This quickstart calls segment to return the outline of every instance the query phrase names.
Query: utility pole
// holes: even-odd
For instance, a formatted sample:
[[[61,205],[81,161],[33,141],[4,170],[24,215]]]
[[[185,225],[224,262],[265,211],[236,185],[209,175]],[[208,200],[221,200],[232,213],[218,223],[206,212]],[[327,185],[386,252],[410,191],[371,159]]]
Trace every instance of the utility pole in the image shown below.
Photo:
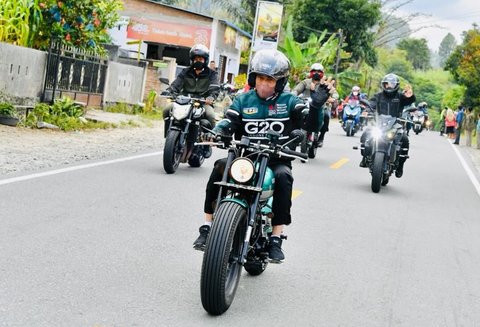
[[[338,32],[339,42],[337,48],[336,59],[334,75],[335,76],[335,80],[337,80],[337,77],[340,60],[340,53],[343,41],[343,34],[342,29],[339,29]]]

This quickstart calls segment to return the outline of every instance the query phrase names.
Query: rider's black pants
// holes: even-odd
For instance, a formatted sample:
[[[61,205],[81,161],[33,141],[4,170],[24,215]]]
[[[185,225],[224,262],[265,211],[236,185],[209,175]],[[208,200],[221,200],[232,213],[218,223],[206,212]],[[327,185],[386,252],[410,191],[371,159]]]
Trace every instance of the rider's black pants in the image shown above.
[[[275,178],[275,185],[274,189],[272,209],[274,216],[272,219],[272,225],[287,225],[291,223],[291,216],[290,212],[293,183],[293,176],[291,171],[291,167],[289,163],[277,163],[269,163],[269,167],[273,170]],[[219,186],[213,183],[223,180],[222,179],[227,159],[223,158],[216,161],[208,182],[206,189],[206,196],[204,206],[204,212],[208,214],[213,214],[214,210],[214,204],[217,199],[219,190]]]
[[[329,114],[325,109],[324,114],[324,120],[322,128],[320,130],[319,141],[323,142],[324,140],[325,135],[329,130],[329,126],[330,116]]]

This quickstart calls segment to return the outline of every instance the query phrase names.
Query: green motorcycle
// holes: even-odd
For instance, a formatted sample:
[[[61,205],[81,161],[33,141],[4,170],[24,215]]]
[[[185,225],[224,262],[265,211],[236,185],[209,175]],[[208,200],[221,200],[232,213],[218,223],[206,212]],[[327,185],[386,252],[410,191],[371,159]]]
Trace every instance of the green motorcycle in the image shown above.
[[[228,149],[226,166],[222,181],[216,183],[220,188],[215,211],[213,225],[208,237],[204,253],[201,274],[201,299],[204,309],[211,314],[219,315],[228,310],[234,298],[240,278],[242,267],[252,276],[261,275],[268,265],[268,242],[271,231],[272,203],[274,187],[274,173],[267,165],[271,157],[285,157],[297,159],[307,159],[307,155],[292,150],[286,146],[302,141],[303,134],[299,129],[292,133],[289,141],[282,145],[278,143],[279,133],[269,132],[269,144],[253,143],[248,137],[244,137],[239,141],[223,138],[223,142],[213,143]]]

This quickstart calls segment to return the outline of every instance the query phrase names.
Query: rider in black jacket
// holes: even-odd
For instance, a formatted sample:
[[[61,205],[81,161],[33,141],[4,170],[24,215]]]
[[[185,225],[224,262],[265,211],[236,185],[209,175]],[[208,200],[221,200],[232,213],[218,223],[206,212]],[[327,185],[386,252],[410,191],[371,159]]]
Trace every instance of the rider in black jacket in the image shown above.
[[[391,73],[384,76],[381,82],[382,91],[374,95],[369,101],[372,109],[378,112],[379,114],[390,115],[394,117],[400,117],[404,107],[410,105],[416,101],[416,99],[411,86],[407,85],[401,94],[399,91],[400,81],[397,75]],[[401,150],[399,156],[399,164],[395,172],[395,177],[400,178],[403,174],[403,167],[405,162],[408,157],[409,143],[409,138],[404,134],[400,141],[401,143]],[[370,129],[366,129],[362,135],[360,140],[361,144],[361,153],[363,157],[359,167],[367,167],[365,156],[369,149],[365,149],[365,144],[370,136]]]
[[[301,127],[302,121],[301,111],[304,107],[302,99],[284,90],[288,80],[290,64],[289,60],[280,52],[276,50],[266,49],[257,51],[251,62],[251,67],[248,79],[251,90],[236,97],[226,113],[225,118],[215,126],[214,131],[220,134],[234,135],[238,140],[242,135],[246,135],[256,142],[267,142],[267,131],[272,130],[280,132],[280,141],[284,142],[288,140],[290,132]],[[272,219],[273,228],[269,243],[269,257],[272,262],[280,262],[284,260],[284,255],[281,248],[283,227],[291,223],[290,209],[291,205],[293,178],[291,171],[291,160],[276,159],[269,162],[269,167],[274,171],[275,181],[272,209],[274,215]],[[214,205],[219,189],[215,182],[221,181],[226,163],[226,159],[218,159],[215,164],[207,185],[204,209],[205,215],[205,222],[199,229],[200,234],[193,244],[194,248],[198,250],[204,249],[213,219]],[[312,106],[320,109],[328,97],[328,92],[334,90],[331,82],[323,80],[312,92]]]
[[[191,64],[190,66],[183,69],[167,89],[167,93],[188,95],[189,94],[194,97],[203,97],[207,96],[205,105],[206,117],[212,127],[215,126],[215,117],[214,110],[212,106],[214,99],[218,96],[218,91],[213,91],[207,94],[206,93],[211,85],[219,85],[218,76],[217,72],[208,68],[209,58],[209,51],[207,47],[198,43],[192,47],[189,53]],[[165,123],[165,138],[167,134],[169,126],[170,112],[173,106],[173,102],[163,109],[163,115]]]

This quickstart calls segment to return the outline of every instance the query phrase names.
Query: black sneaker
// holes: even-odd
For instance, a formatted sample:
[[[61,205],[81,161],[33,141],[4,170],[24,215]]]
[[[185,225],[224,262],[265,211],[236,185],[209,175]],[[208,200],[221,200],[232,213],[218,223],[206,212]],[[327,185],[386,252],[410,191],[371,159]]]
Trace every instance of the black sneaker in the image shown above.
[[[193,247],[195,250],[204,251],[206,243],[207,238],[210,231],[211,227],[207,225],[203,225],[199,228],[199,232],[200,234],[193,244]]]
[[[364,157],[362,157],[362,159],[360,163],[359,164],[360,167],[364,168],[368,167],[367,166],[366,158]]]
[[[212,147],[208,145],[203,147],[205,148],[203,149],[204,153],[204,158],[206,158],[206,159],[211,157],[212,153]]]
[[[270,237],[269,245],[268,247],[269,257],[269,261],[273,263],[281,263],[284,261],[285,257],[281,248],[282,243],[282,239],[278,237]]]

